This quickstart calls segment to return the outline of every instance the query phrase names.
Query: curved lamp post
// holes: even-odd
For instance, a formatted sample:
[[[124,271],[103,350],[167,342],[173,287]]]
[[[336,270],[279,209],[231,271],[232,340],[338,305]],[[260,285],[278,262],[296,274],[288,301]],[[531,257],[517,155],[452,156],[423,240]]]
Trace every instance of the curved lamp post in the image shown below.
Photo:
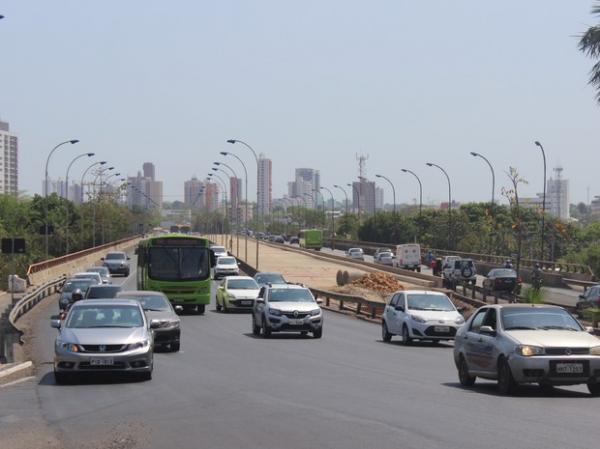
[[[72,166],[78,159],[85,157],[91,157],[95,155],[95,153],[87,152],[89,153],[83,153],[79,155],[72,159],[67,168],[66,173],[65,181],[66,187],[66,199],[68,203],[69,197],[69,173]],[[69,244],[69,227],[70,229],[69,216],[70,209],[69,204],[66,205],[66,216],[65,239],[65,253],[69,254],[70,245]]]
[[[543,159],[543,177],[544,175],[543,182],[544,182],[543,189],[542,207],[541,230],[541,236],[540,259],[543,264],[544,258],[544,245],[545,223],[545,214],[546,192],[546,178],[547,174],[546,172],[547,168],[546,163],[546,157],[544,149],[542,145],[539,141],[534,141],[535,145],[539,147],[542,153]]]
[[[96,194],[96,185],[98,177],[103,177],[104,173],[112,170],[116,167],[113,166],[98,170],[98,172],[95,177],[93,183],[93,194],[94,198],[93,203],[93,212],[92,235],[93,233],[92,240],[92,244],[94,248],[96,245],[96,205],[97,201]]]
[[[401,171],[405,173],[409,173],[415,177],[418,183],[419,187],[419,225],[418,227],[419,231],[419,235],[417,237],[417,241],[420,236],[422,231],[421,226],[422,228],[422,183],[419,177],[416,173],[411,170],[402,168]]]
[[[452,218],[451,211],[452,207],[451,188],[451,184],[449,176],[444,168],[436,164],[429,162],[425,164],[430,167],[435,167],[442,171],[447,178],[448,186],[448,193],[449,197],[448,208],[448,249],[451,250],[453,249],[452,244]]]
[[[396,194],[395,187],[391,180],[385,176],[380,174],[379,174],[374,175],[378,178],[381,178],[387,181],[390,185],[392,189],[393,195],[393,212],[395,216],[396,214]]]
[[[347,193],[345,189],[339,185],[335,184],[332,186],[340,190],[344,193],[345,197],[345,212],[347,216],[349,212],[349,202]]]
[[[325,190],[330,194],[331,198],[331,215],[332,223],[331,242],[331,249],[335,251],[335,225],[334,208],[335,204],[333,193],[330,189],[324,186],[319,187],[321,190]]]
[[[48,202],[47,198],[48,194],[48,167],[50,159],[54,152],[60,147],[66,144],[75,144],[80,141],[76,139],[73,139],[62,142],[58,144],[52,149],[48,155],[45,166],[45,173],[44,196],[45,200],[44,202],[45,206],[44,211],[44,223],[45,245],[45,256],[47,260],[49,253],[49,245],[48,222]]]
[[[100,161],[93,163],[86,168],[82,174],[80,183],[81,187],[81,202],[83,205],[84,199],[84,179],[87,174],[93,167],[105,165],[108,161]],[[81,241],[82,247],[84,242],[84,227],[83,212],[83,208],[82,210],[81,225],[80,229],[81,235]]]
[[[244,162],[235,153],[223,151],[219,154],[226,156],[231,156],[237,159],[243,167],[245,175],[245,196],[244,219],[244,229],[245,251],[245,261],[249,260],[248,259],[248,198],[248,175],[247,168]],[[237,210],[236,212],[236,218],[237,216]]]

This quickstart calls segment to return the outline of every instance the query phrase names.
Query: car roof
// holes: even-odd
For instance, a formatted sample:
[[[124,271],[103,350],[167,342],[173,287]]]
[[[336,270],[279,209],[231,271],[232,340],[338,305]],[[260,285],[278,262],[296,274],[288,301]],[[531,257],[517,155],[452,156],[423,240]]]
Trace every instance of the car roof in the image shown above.
[[[449,296],[443,292],[442,292],[430,290],[408,289],[410,290],[399,290],[392,293],[392,295],[399,293],[412,294],[425,294],[436,295]]]
[[[88,271],[84,272],[77,272],[73,274],[72,273],[72,277],[81,276],[89,276],[100,275],[96,272],[91,272]]]
[[[287,284],[272,283],[274,284],[270,284],[270,288],[285,289],[308,289],[308,287],[302,285],[294,284]]]
[[[132,290],[128,291],[120,291],[117,295],[118,298],[122,298],[126,299],[127,296],[134,296],[132,297],[141,296],[150,296],[165,297],[167,296],[163,293],[158,291],[140,290]]]
[[[84,299],[76,302],[72,305],[71,309],[78,307],[94,305],[101,306],[108,306],[115,305],[113,306],[122,305],[126,305],[139,306],[138,302],[134,300],[122,299],[114,299]]]
[[[278,272],[259,272],[255,274],[255,276],[260,275],[278,275],[283,276],[282,273]]]
[[[123,251],[110,251],[106,253],[107,255],[110,254],[116,254],[123,255],[127,254]]]
[[[101,289],[99,290],[106,289],[111,289],[111,290],[115,289],[119,289],[122,287],[119,285],[111,285],[100,284],[96,285],[92,285],[91,284],[90,289],[94,289],[96,290]]]
[[[255,279],[249,276],[229,276],[225,279],[226,281],[233,280],[254,280]]]
[[[235,257],[234,256],[226,255],[227,256],[223,255],[225,256],[220,256],[217,258],[217,262],[220,259],[232,258],[235,259]]]
[[[549,304],[539,304],[517,303],[508,303],[506,304],[491,304],[487,306],[483,306],[480,308],[487,307],[496,309],[513,308],[521,308],[525,309],[529,308],[546,309],[558,309],[565,310],[563,307],[555,305]]]

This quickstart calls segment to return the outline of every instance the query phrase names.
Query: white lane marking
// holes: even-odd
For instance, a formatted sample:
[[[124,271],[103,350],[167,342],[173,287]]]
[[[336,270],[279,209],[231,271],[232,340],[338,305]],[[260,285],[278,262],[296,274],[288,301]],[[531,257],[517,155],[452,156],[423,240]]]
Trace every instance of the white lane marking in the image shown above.
[[[5,388],[11,386],[12,386],[31,380],[35,379],[35,376],[30,376],[20,379],[4,384],[0,385],[0,388]]]

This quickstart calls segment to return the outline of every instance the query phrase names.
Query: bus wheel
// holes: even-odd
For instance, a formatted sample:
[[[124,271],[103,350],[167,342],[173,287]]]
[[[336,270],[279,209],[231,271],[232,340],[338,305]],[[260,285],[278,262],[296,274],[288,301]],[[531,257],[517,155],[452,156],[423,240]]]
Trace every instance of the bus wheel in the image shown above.
[[[196,310],[197,314],[203,315],[205,312],[205,305],[203,304],[199,305],[198,305]]]

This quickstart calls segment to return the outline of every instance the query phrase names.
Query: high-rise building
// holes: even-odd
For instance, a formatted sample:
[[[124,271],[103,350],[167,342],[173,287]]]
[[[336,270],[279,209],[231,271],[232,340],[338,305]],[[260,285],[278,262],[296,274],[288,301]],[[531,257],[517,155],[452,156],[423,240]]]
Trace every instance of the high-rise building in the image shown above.
[[[563,168],[559,166],[554,169],[555,177],[548,179],[546,191],[546,209],[548,213],[562,220],[567,220],[570,218],[569,197],[569,181],[562,178],[562,174]]]
[[[309,205],[314,208],[318,206],[321,202],[321,198],[320,194],[314,192],[320,192],[320,172],[317,170],[309,168],[297,168],[295,171],[295,181],[288,183],[288,196],[292,198],[297,197],[307,197],[312,199]]]
[[[145,162],[143,165],[143,175],[145,178],[149,178],[150,180],[155,181],[155,167],[153,163],[149,162]]]
[[[5,194],[18,195],[18,137],[10,132],[9,123],[0,121],[0,194]]]
[[[213,212],[219,209],[219,191],[218,187],[216,183],[209,183],[211,182],[205,184],[205,189],[204,193],[205,199],[205,205],[210,212]]]
[[[353,183],[353,207],[362,212],[369,214],[374,214],[376,210],[376,187],[375,183],[364,178],[360,179],[362,180]]]
[[[239,223],[241,218],[240,213],[240,207],[242,200],[242,181],[240,178],[230,177],[230,213],[230,217],[233,217],[233,223]]]
[[[380,210],[384,208],[384,189],[380,187],[375,187],[375,206],[376,210]]]
[[[190,179],[184,182],[184,200],[185,206],[191,209],[195,209],[200,208],[204,206],[204,197],[201,193],[204,188],[204,182],[199,180],[195,176]]]
[[[264,156],[263,154],[260,154],[258,162],[258,177],[257,190],[258,194],[257,203],[257,215],[260,217],[270,214],[272,205],[272,161]]]
[[[161,208],[163,200],[163,186],[162,181],[156,181],[154,178],[155,174],[154,169],[154,165],[150,163],[144,163],[144,175],[140,172],[134,177],[128,177],[127,203],[129,207],[156,208]],[[151,176],[145,176],[146,174]]]

